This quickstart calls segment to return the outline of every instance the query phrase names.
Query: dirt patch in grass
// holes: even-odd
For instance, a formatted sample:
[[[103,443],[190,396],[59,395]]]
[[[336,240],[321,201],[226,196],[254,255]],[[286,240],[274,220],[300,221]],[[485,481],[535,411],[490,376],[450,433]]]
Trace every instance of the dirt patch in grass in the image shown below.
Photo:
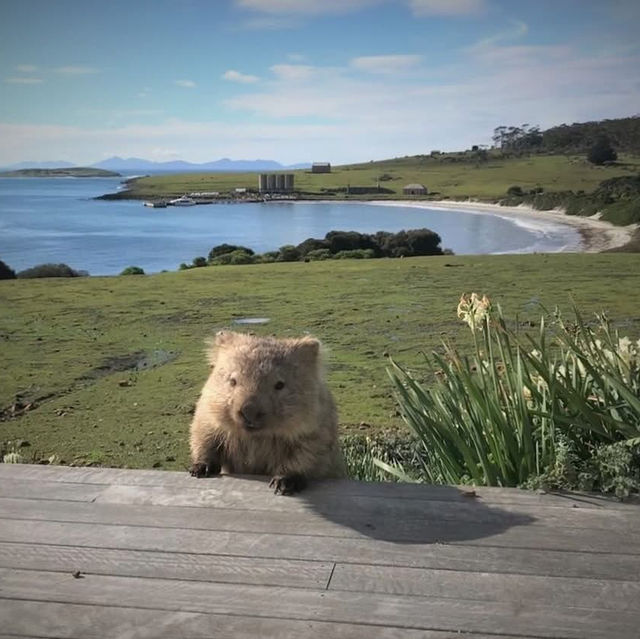
[[[87,380],[98,379],[107,375],[119,372],[148,370],[168,363],[176,359],[178,353],[159,349],[148,353],[140,352],[106,358],[101,364],[81,376],[79,380]]]

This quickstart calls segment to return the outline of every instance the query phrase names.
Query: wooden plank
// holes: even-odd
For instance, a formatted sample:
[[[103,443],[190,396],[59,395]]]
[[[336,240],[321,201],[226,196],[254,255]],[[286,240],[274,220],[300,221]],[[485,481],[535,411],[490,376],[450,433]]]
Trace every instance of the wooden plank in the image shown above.
[[[480,500],[467,498],[463,501],[426,501],[318,493],[303,494],[286,499],[268,492],[245,494],[241,491],[229,492],[205,488],[178,488],[171,486],[156,487],[116,485],[105,487],[96,500],[101,503],[107,503],[216,508],[270,511],[280,511],[287,513],[302,511],[314,511],[335,519],[350,519],[367,518],[371,520],[396,519],[436,518],[442,521],[470,522],[508,526],[541,523],[551,525],[624,531],[640,540],[640,506],[634,506],[624,510],[601,510],[577,507],[569,509],[528,504],[518,505],[488,506]]]
[[[3,477],[0,483],[0,497],[18,498],[40,500],[58,500],[90,502],[96,499],[104,487],[99,487],[83,484],[16,480]],[[0,463],[0,467],[10,465]]]
[[[125,600],[130,607],[153,607],[160,610],[287,619],[397,627],[412,629],[504,634],[573,639],[588,639],[592,638],[625,639],[636,637],[640,621],[640,612],[583,608],[565,608],[541,606],[531,602],[491,602],[417,597],[399,597],[394,595],[208,583],[174,580],[129,578],[93,575],[82,580],[58,573],[0,569],[1,596],[6,598],[110,606],[119,606]]]
[[[285,586],[303,588],[326,588],[334,565],[330,562],[244,557],[234,557],[190,554],[177,552],[171,553],[95,548],[80,548],[61,545],[41,545],[0,542],[0,567],[63,572],[70,574],[77,571],[82,573],[192,580]]]
[[[541,504],[558,507],[571,508],[575,505],[585,508],[623,510],[634,504],[640,504],[636,497],[627,503],[620,502],[614,498],[595,494],[575,493],[568,494],[544,493],[509,488],[436,486],[419,484],[377,483],[358,482],[347,480],[332,480],[312,483],[306,494],[346,495],[400,499],[416,499],[420,501],[467,501],[465,494],[474,491],[478,499],[488,504]],[[191,487],[204,485],[217,491],[240,491],[245,495],[252,493],[264,494],[264,484],[269,479],[260,477],[223,477],[198,480],[181,471],[138,470],[86,467],[47,466],[22,464],[0,465],[0,479],[9,478],[39,481],[50,481],[137,486],[158,486]]]
[[[316,514],[313,521],[330,519],[340,530],[338,537],[343,538],[354,537],[352,533],[341,532],[347,529],[359,533],[358,538],[369,538],[381,541],[423,545],[435,543],[554,550],[608,553],[618,553],[622,548],[627,555],[640,555],[640,537],[636,534],[611,530],[605,535],[600,530],[534,526],[507,526],[495,524],[464,524],[434,519],[411,519],[406,521],[401,518],[378,520],[374,518],[364,518]],[[223,516],[232,518],[233,526],[228,527],[241,533],[254,532],[287,535],[288,540],[292,538],[293,524],[306,521],[309,525],[309,513],[304,513],[294,518],[277,513],[271,515],[238,511],[227,511]],[[49,536],[47,540],[40,537],[29,540],[37,543],[57,543],[49,538],[51,534],[69,534],[82,540],[91,527],[44,521],[41,526],[29,528],[26,534]],[[137,529],[128,526],[114,528],[95,524],[96,532],[107,537],[115,533],[132,537],[151,535],[151,528]],[[0,528],[0,541],[22,541],[9,536],[17,534],[24,527],[13,520],[4,519]],[[189,521],[197,519],[200,509],[193,509],[191,518],[184,522],[185,530],[178,536],[183,539],[200,538],[204,535],[200,531],[194,530]],[[316,535],[316,526],[311,524],[309,534]]]
[[[612,610],[637,610],[640,599],[640,581],[629,581],[540,576],[445,570],[437,570],[349,564],[337,564],[333,573],[329,588],[335,590],[382,593],[409,596],[417,596],[509,602],[533,601],[538,605],[569,607],[602,608]]]
[[[91,605],[66,604],[0,599],[0,616],[3,620],[4,629],[15,635],[0,635],[0,639],[35,637],[50,637],[56,639],[120,639],[126,638],[147,639],[175,639],[180,636],[192,639],[209,639],[216,637],[237,639],[346,639],[461,639],[458,632],[411,630],[400,628],[337,623],[223,615],[174,611],[166,611],[121,607],[116,608]],[[465,634],[466,639],[495,639],[495,635],[476,634]],[[516,639],[516,635],[501,635],[500,639]],[[517,639],[534,639],[519,635]]]
[[[40,500],[53,499],[60,501],[95,501],[101,503],[166,506],[220,508],[290,513],[316,512],[335,522],[360,529],[365,535],[377,531],[375,536],[390,539],[421,539],[425,531],[423,523],[427,519],[432,525],[437,519],[442,532],[433,529],[431,537],[445,541],[457,538],[464,539],[464,533],[473,529],[467,523],[480,523],[484,531],[496,533],[512,526],[523,525],[589,528],[624,533],[627,543],[640,545],[640,507],[636,506],[626,510],[601,510],[577,508],[565,509],[531,506],[522,509],[514,506],[490,507],[475,499],[456,502],[405,500],[332,495],[300,496],[285,498],[275,495],[265,487],[265,493],[244,495],[240,490],[223,493],[205,488],[188,489],[165,486],[85,485],[61,482],[4,480],[0,487],[0,495]],[[446,522],[452,522],[447,529]]]
[[[160,527],[48,522],[42,522],[37,525],[25,525],[24,520],[0,520],[0,541],[22,543],[77,546],[81,547],[220,555],[329,562],[446,569],[481,572],[496,572],[617,579],[640,581],[640,556],[620,553],[593,554],[589,552],[577,552],[577,548],[566,552],[548,551],[532,548],[506,548],[491,546],[425,543],[394,543],[366,538],[346,538],[291,534],[257,533],[187,529],[168,529]],[[292,529],[292,522],[283,520],[281,527]]]

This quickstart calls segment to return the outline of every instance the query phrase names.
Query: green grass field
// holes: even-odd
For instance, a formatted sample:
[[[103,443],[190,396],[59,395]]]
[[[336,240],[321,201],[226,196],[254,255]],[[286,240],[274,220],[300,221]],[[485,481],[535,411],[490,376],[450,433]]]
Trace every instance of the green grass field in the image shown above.
[[[420,352],[438,348],[444,338],[465,345],[470,335],[454,314],[461,292],[487,293],[511,318],[517,314],[524,320],[538,318],[537,302],[570,310],[572,298],[586,315],[607,308],[624,335],[640,336],[637,292],[640,288],[640,256],[636,254],[558,254],[510,256],[451,256],[386,260],[354,260],[204,268],[146,276],[0,281],[0,334],[3,362],[0,372],[0,446],[19,440],[30,443],[19,451],[30,461],[55,455],[57,461],[133,467],[184,468],[188,458],[187,435],[191,412],[208,371],[203,354],[205,338],[222,328],[233,328],[235,318],[270,317],[268,324],[249,327],[260,334],[299,335],[309,332],[323,340],[328,350],[329,380],[338,402],[343,432],[365,432],[400,427],[386,372],[386,353],[416,369],[421,365]]]
[[[546,191],[578,190],[591,191],[602,181],[612,177],[637,174],[640,170],[640,157],[622,156],[617,164],[601,167],[592,165],[582,157],[558,155],[536,155],[510,159],[490,156],[488,162],[480,162],[471,154],[449,154],[438,158],[419,156],[331,168],[331,174],[313,174],[308,170],[295,170],[295,189],[311,196],[322,196],[324,189],[352,186],[375,187],[380,178],[389,177],[380,181],[380,186],[394,192],[384,197],[396,197],[402,194],[402,187],[410,183],[421,183],[438,196],[456,198],[471,197],[490,200],[503,197],[510,186],[517,185],[526,190],[542,186]],[[129,196],[144,199],[150,199],[181,195],[185,193],[209,191],[228,192],[239,186],[257,190],[257,173],[197,173],[147,177],[137,180]]]

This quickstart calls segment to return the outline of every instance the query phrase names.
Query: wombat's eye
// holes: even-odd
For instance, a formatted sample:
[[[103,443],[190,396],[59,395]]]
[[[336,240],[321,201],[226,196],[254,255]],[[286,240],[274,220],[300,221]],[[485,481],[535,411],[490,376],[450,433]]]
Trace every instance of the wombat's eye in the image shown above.
[[[280,390],[284,388],[285,384],[283,381],[278,381],[275,385],[275,389],[278,390]]]
[[[229,381],[229,383],[231,387],[235,387],[237,383],[236,379],[234,378],[230,378]]]

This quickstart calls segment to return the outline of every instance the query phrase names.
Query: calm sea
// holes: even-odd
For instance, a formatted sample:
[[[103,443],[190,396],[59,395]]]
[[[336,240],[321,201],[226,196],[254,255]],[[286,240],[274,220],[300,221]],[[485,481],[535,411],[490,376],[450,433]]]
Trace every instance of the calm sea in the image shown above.
[[[222,204],[177,208],[155,209],[144,207],[140,201],[100,201],[91,198],[120,189],[121,178],[1,178],[0,183],[0,258],[16,271],[42,263],[64,263],[95,275],[116,274],[129,265],[141,266],[146,272],[177,269],[181,262],[190,262],[195,256],[206,256],[212,247],[225,242],[249,247],[258,252],[274,250],[285,244],[296,244],[309,237],[322,238],[329,230],[353,230],[361,232],[390,231],[428,227],[442,237],[442,245],[458,254],[476,254],[518,252],[550,252],[578,246],[579,237],[576,231],[561,225],[525,225],[491,215],[460,212],[415,209],[398,206],[375,206],[362,203],[308,203]]]

